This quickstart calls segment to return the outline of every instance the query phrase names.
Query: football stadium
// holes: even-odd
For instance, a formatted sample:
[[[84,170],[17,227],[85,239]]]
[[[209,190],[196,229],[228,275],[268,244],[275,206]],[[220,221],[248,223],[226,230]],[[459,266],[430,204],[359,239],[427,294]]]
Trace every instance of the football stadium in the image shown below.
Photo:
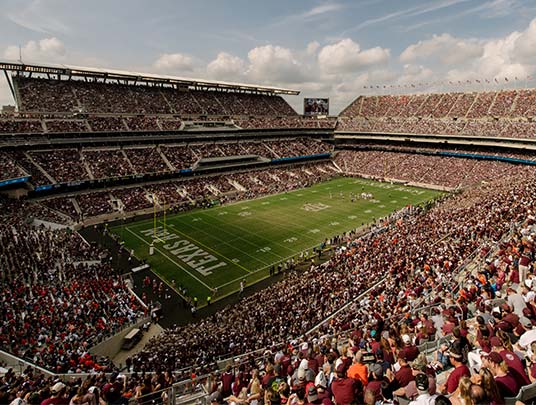
[[[186,67],[175,74],[159,68],[83,67],[89,59],[43,58],[57,38],[8,49],[0,59],[3,87],[10,100],[0,115],[0,272],[2,279],[2,322],[0,330],[0,404],[197,404],[310,404],[339,405],[362,404],[530,404],[536,400],[536,91],[531,84],[536,65],[529,39],[536,26],[536,20],[501,39],[465,39],[445,34],[415,41],[400,52],[401,72],[387,76],[379,60],[398,49],[362,48],[350,38],[323,45],[317,42],[295,57],[293,67],[316,55],[321,76],[295,81],[293,68],[283,67],[284,77],[270,75],[287,51],[267,44],[250,51],[244,82]],[[369,18],[345,34],[368,32],[374,24],[469,6],[461,1],[418,3],[415,7]],[[532,10],[523,0],[490,4],[479,0],[477,9],[467,8],[446,18],[463,18],[480,11],[493,20]],[[350,4],[326,2],[287,18],[295,24],[353,8]],[[417,52],[453,67],[444,79],[423,68],[416,75],[407,72]],[[458,80],[451,76],[489,62],[506,70]],[[255,58],[261,48],[280,55],[268,69],[256,71]],[[4,17],[24,30],[49,32],[15,18],[8,12]],[[352,41],[354,58],[338,62],[337,55]],[[335,83],[327,91],[324,80],[355,80],[346,87]],[[427,24],[418,21],[402,33],[409,36]],[[228,66],[243,66],[230,55],[220,55]],[[349,60],[357,71],[340,75]],[[469,68],[456,52],[474,60]],[[198,63],[181,55],[180,63]],[[40,56],[27,61],[22,52]],[[499,48],[503,59],[490,57]]]

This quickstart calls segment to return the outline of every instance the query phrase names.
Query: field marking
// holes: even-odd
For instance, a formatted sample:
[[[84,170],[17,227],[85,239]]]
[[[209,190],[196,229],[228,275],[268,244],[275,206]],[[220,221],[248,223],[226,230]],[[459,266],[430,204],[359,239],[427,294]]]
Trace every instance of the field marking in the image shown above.
[[[165,253],[161,251],[158,247],[154,246],[153,246],[156,251],[157,251],[163,256],[173,263],[180,269],[184,271],[189,274],[189,275],[207,288],[212,291],[213,287],[211,287],[198,278],[193,274],[188,271],[188,270],[171,258]],[[139,239],[146,244],[146,245],[151,246],[151,244],[143,238],[132,231],[129,227],[125,227],[126,230],[137,238]]]
[[[233,246],[231,242],[236,240],[240,240],[244,241],[255,248],[258,246],[251,242],[246,239],[230,234],[235,237],[230,241],[226,242],[220,239],[218,239],[217,243],[226,245],[230,247],[239,251],[241,255],[245,255],[248,256],[254,260],[266,265],[266,262],[253,256],[246,252]],[[199,242],[195,239],[181,232],[185,236],[195,242],[210,250],[214,253],[226,259],[227,260],[231,260],[234,264],[252,274],[252,270],[248,270],[244,267],[234,262],[234,259],[230,259],[214,249],[209,248]],[[211,237],[211,233],[204,230],[200,228],[193,228],[196,232],[200,232]],[[183,221],[182,226],[191,226]],[[275,253],[271,254],[281,257]],[[229,234],[229,232],[225,232],[223,233]],[[215,219],[212,216],[211,219]],[[161,223],[163,221],[158,221]]]
[[[297,252],[293,255],[282,258],[279,262],[275,262],[260,268],[252,272],[251,275],[253,275],[274,265],[277,264],[287,261],[292,258],[299,256],[303,252],[311,250],[320,245],[320,243],[315,244],[315,245],[305,249]],[[219,289],[231,284],[240,279],[243,279],[243,277],[240,277],[223,284],[217,287]],[[260,279],[255,282],[255,284],[263,280],[264,279]],[[307,259],[303,260],[303,264],[309,260]],[[297,261],[297,263],[301,263],[299,262]]]
[[[251,273],[251,270],[249,270],[243,266],[237,263],[234,263],[233,260],[218,252],[212,249],[204,244],[200,242],[188,235],[175,228],[174,231],[180,234],[186,238],[187,240],[191,240],[193,242],[201,246],[219,256],[223,258],[229,262],[228,264],[232,263],[238,267],[244,270],[248,273]],[[161,221],[159,221],[159,223],[164,223]]]

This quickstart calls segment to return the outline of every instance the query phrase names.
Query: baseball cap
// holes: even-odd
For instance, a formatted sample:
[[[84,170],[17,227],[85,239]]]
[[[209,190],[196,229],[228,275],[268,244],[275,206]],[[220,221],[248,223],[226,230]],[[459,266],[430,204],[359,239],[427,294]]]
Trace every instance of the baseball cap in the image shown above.
[[[488,360],[496,364],[499,364],[503,362],[503,359],[499,353],[495,352],[491,352],[486,356]]]
[[[308,390],[308,393],[307,397],[309,402],[313,402],[317,400],[318,398],[318,394],[317,390],[315,386],[310,386]]]
[[[383,375],[383,368],[380,364],[376,363],[369,365],[370,369],[370,372],[376,376],[376,377],[381,378]]]
[[[503,345],[501,341],[497,336],[494,336],[490,338],[490,343],[492,347],[502,347]]]
[[[420,391],[427,391],[429,387],[429,383],[428,376],[425,374],[417,374],[415,377],[416,388]]]
[[[66,385],[61,382],[58,382],[52,386],[51,391],[53,393],[59,393],[66,388]]]
[[[411,343],[411,339],[409,335],[405,334],[403,335],[402,336],[402,341],[406,344],[407,344]]]

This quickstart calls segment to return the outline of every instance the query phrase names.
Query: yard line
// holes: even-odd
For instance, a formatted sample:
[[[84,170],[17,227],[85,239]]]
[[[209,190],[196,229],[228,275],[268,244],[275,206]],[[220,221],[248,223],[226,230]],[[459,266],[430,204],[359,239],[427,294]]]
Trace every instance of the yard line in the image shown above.
[[[213,287],[211,287],[198,278],[197,277],[182,266],[173,259],[156,247],[153,248],[160,253],[163,256],[173,263],[179,268],[187,273],[193,278],[210,290],[212,291]],[[125,227],[127,231],[143,242],[149,246],[151,245],[150,243],[146,241],[146,240],[135,233],[127,227]]]
[[[234,237],[233,239],[227,242],[223,241],[220,238],[216,243],[223,244],[228,246],[239,251],[240,255],[244,255],[248,256],[254,260],[260,262],[261,264],[268,265],[265,261],[251,255],[242,249],[235,248],[231,243],[233,241],[239,239],[243,241],[252,246],[253,250],[259,248],[259,246],[246,239],[237,236],[233,233],[220,230],[221,232],[230,235]],[[211,236],[209,232],[204,230],[200,227],[195,227],[185,222],[181,222],[181,226],[186,226],[193,229],[197,232],[200,232],[206,235]],[[280,257],[278,254],[272,253],[274,256]],[[218,254],[225,258],[221,253],[217,252]],[[190,238],[195,241],[191,236],[187,236]],[[230,224],[226,223],[227,226],[231,226]],[[253,271],[249,270],[250,274]],[[209,218],[214,219],[213,216]],[[216,252],[213,248],[212,250],[214,252]],[[235,262],[232,263],[236,264]]]
[[[174,231],[179,233],[185,237],[186,238],[203,247],[208,250],[212,251],[215,254],[223,258],[228,261],[228,264],[232,264],[244,270],[248,273],[251,273],[251,270],[249,270],[243,266],[239,264],[234,262],[230,259],[224,255],[212,249],[204,244],[200,242],[188,235],[182,232],[175,227]]]
[[[315,244],[315,245],[303,250],[299,251],[298,251],[294,254],[281,259],[280,261],[272,263],[264,267],[260,268],[256,270],[251,273],[252,275],[266,269],[271,266],[288,260],[299,255],[300,254],[306,251],[308,251],[318,246],[318,244]],[[235,279],[221,285],[217,287],[219,289],[231,284],[236,281],[243,278],[244,277],[240,277]],[[259,280],[255,282],[261,282],[261,279],[259,279]]]

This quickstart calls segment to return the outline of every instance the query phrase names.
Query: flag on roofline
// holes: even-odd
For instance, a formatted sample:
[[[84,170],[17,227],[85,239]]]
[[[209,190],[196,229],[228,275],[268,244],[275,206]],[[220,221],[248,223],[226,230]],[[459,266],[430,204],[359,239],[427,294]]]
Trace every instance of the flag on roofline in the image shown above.
[[[509,81],[507,77],[505,77],[505,81],[508,82]]]

